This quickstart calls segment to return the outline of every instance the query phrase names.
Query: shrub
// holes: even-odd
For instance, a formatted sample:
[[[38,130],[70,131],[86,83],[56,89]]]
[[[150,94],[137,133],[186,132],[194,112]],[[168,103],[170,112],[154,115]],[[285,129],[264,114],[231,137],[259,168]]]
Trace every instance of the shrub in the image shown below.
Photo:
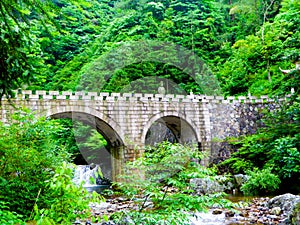
[[[2,214],[7,217],[18,219],[18,214],[22,215],[25,220],[31,219],[35,214],[35,220],[40,224],[69,224],[74,221],[76,216],[82,216],[88,213],[88,207],[89,199],[87,193],[80,187],[75,186],[72,182],[73,170],[67,163],[71,157],[67,150],[60,144],[62,140],[58,140],[57,136],[61,131],[61,127],[59,122],[55,120],[47,120],[43,118],[36,119],[30,111],[24,110],[13,114],[9,119],[9,125],[0,124],[0,187],[1,191],[0,196],[0,202],[6,202],[5,211],[0,208]],[[8,211],[15,211],[16,213],[11,213]],[[80,215],[75,213],[80,211]]]
[[[40,196],[37,203],[39,208],[45,208],[49,202],[51,195],[45,181],[49,180],[55,174],[55,169],[64,162],[69,160],[70,156],[66,150],[61,146],[57,144],[56,134],[59,130],[60,126],[58,122],[54,120],[47,120],[43,118],[36,119],[32,113],[28,110],[23,110],[13,114],[9,119],[8,124],[0,124],[0,187],[1,191],[0,196],[0,200],[6,202],[9,209],[19,214],[29,217],[33,209],[37,196]]]
[[[49,193],[49,196],[46,201],[46,207],[39,210],[36,204],[35,209],[35,219],[38,225],[43,225],[47,222],[51,224],[69,224],[74,221],[78,218],[87,218],[90,216],[90,212],[89,203],[102,200],[101,196],[94,192],[92,196],[84,189],[80,186],[76,186],[72,181],[74,169],[72,164],[63,163],[62,165],[57,167],[54,175],[50,180],[46,181],[47,185],[46,187]]]
[[[9,211],[8,208],[4,202],[0,202],[0,224],[3,225],[13,225],[17,224],[20,225],[25,225],[25,222],[22,221],[22,216],[14,212]]]
[[[38,203],[41,206],[45,205],[48,194],[45,188],[45,181],[50,179],[54,172],[55,168],[70,157],[66,150],[60,146],[57,146],[57,140],[54,138],[55,134],[60,128],[59,124],[54,120],[47,120],[44,118],[36,119],[32,113],[28,110],[15,112],[9,119],[8,124],[0,124],[0,187],[1,191],[0,196],[0,200],[8,203],[8,207],[18,213],[28,217],[32,211],[37,195],[41,190],[41,197]]]
[[[135,199],[138,209],[114,214],[114,220],[119,224],[123,222],[126,218],[130,218],[133,224],[162,224],[166,225],[177,224],[190,224],[189,216],[188,212],[204,211],[210,207],[215,206],[225,206],[229,207],[233,205],[231,202],[223,199],[223,193],[211,195],[195,195],[189,182],[191,178],[204,177],[208,176],[212,177],[216,175],[214,169],[202,167],[199,163],[194,163],[202,159],[202,155],[197,148],[164,142],[154,147],[148,147],[145,152],[144,156],[133,162],[127,164],[126,174],[122,176],[123,181],[115,184],[119,189],[123,195],[125,195],[131,199]],[[149,209],[149,201],[152,205]]]
[[[260,170],[257,168],[255,168],[254,171],[248,171],[247,174],[249,178],[241,187],[241,191],[246,195],[252,195],[256,196],[261,195],[272,194],[277,190],[279,189],[280,180],[278,176],[272,173],[271,172],[271,168]]]

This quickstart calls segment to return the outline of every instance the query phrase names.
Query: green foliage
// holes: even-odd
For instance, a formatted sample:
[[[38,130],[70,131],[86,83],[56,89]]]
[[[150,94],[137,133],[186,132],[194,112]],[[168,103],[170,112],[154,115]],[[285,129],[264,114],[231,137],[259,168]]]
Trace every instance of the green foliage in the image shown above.
[[[148,147],[145,152],[144,156],[129,164],[122,177],[124,181],[116,184],[121,193],[132,199],[138,204],[138,210],[130,210],[132,211],[114,214],[114,221],[121,222],[128,216],[132,220],[131,224],[189,224],[189,215],[185,212],[191,212],[204,211],[210,207],[217,205],[221,207],[232,207],[233,204],[223,199],[224,194],[194,196],[188,180],[192,178],[200,177],[215,176],[215,170],[203,167],[197,163],[203,156],[197,149],[187,146],[183,146],[179,144],[172,144],[167,142],[163,142],[154,147]],[[149,202],[154,205],[149,207]]]
[[[232,1],[227,5],[225,3],[225,7],[227,6],[229,15],[231,20],[227,21],[231,25],[229,28],[230,31],[234,32],[235,36],[235,40],[244,39],[248,34],[252,33],[252,34],[256,33],[266,20],[272,21],[274,17],[278,12],[280,5],[280,0],[271,1],[269,0],[240,0],[236,1]]]
[[[40,49],[38,44],[37,46],[36,33],[30,31],[33,26],[33,23],[39,20],[43,23],[48,22],[54,22],[52,14],[55,10],[51,1],[48,0],[44,1],[36,0],[38,1],[20,1],[16,0],[10,1],[5,0],[0,2],[0,50],[0,63],[1,67],[0,80],[0,100],[3,95],[12,96],[12,90],[16,89],[21,86],[22,82],[29,82],[33,77],[31,73],[34,73],[36,68],[42,65],[43,61],[40,56]]]
[[[257,167],[252,171],[247,171],[247,175],[249,176],[249,179],[242,185],[241,190],[242,191],[244,195],[252,195],[257,196],[261,195],[272,194],[279,189],[280,180],[278,176],[278,175],[272,173],[271,170],[273,168],[269,168],[261,170],[260,171]]]
[[[9,90],[18,88],[24,81],[30,82],[28,89],[69,90],[83,89],[97,91],[123,91],[134,90],[139,92],[157,90],[157,84],[153,80],[147,87],[149,80],[142,80],[146,77],[156,77],[173,81],[182,92],[205,93],[199,85],[199,80],[204,88],[211,84],[196,78],[196,80],[189,76],[187,72],[197,75],[195,71],[184,70],[200,64],[194,61],[196,55],[212,68],[211,73],[217,73],[224,92],[231,95],[252,94],[257,95],[273,93],[277,95],[289,92],[292,87],[297,88],[299,81],[299,73],[283,76],[279,68],[288,68],[292,66],[290,61],[299,59],[299,4],[294,1],[265,0],[249,1],[185,1],[181,0],[156,2],[150,1],[70,1],[60,0],[58,1],[25,1],[1,2],[1,42],[3,47],[1,52],[2,66],[1,93],[11,94]],[[159,55],[160,62],[149,60],[142,60],[139,54],[135,58],[143,61],[133,61],[114,70],[122,60],[109,57],[106,62],[97,60],[113,51],[123,43],[130,43],[143,40],[151,40],[164,43],[175,43],[192,51],[194,55],[180,55],[180,69],[170,65],[170,59],[163,54]],[[135,80],[139,80],[136,84],[128,88]],[[204,71],[200,71],[201,75],[208,76]]]
[[[60,128],[59,124],[55,121],[48,121],[43,118],[39,119],[35,119],[33,114],[28,111],[20,111],[12,115],[9,119],[9,125],[1,124],[0,129],[0,178],[1,193],[0,198],[3,201],[8,202],[8,207],[23,215],[28,216],[33,208],[34,200],[41,189],[46,199],[48,192],[44,189],[46,180],[50,178],[56,166],[69,159],[70,156],[64,148],[57,146],[57,142],[54,138],[56,133]],[[39,205],[45,204],[45,199],[41,197]]]
[[[56,131],[54,135],[56,140],[57,140],[57,146],[64,146],[64,147],[68,152],[71,156],[73,158],[74,158],[80,154],[79,149],[76,138],[75,139],[74,129],[73,129],[75,125],[76,122],[71,120],[72,119],[56,119],[55,121],[58,125],[60,128],[60,129]]]
[[[55,119],[56,122],[60,128],[60,129],[55,132],[54,137],[57,142],[57,146],[63,146],[71,156],[74,163],[81,165],[93,163],[99,164],[99,160],[100,161],[104,159],[98,158],[99,154],[94,153],[98,152],[108,149],[108,144],[104,137],[93,127],[89,125],[86,125],[82,122],[70,119]]]
[[[1,201],[0,204],[0,223],[3,225],[17,225],[15,224],[21,225],[25,225],[25,222],[22,221],[22,215],[20,215],[14,212],[11,212],[4,202]]]
[[[280,12],[270,21],[264,21],[257,33],[248,35],[234,43],[230,49],[225,45],[225,49],[232,52],[228,60],[219,66],[218,76],[222,84],[223,91],[229,95],[245,95],[249,92],[254,95],[270,94],[283,95],[290,92],[293,86],[298,92],[299,72],[291,74],[283,75],[279,68],[291,68],[291,62],[296,61],[299,57],[299,45],[300,47],[298,27],[300,21],[297,15],[299,11],[299,5],[290,3],[289,8],[283,7]],[[265,6],[270,4],[266,2]],[[272,6],[276,7],[276,3]]]
[[[277,139],[274,142],[274,147],[272,151],[269,153],[273,155],[273,156],[269,163],[272,167],[272,165],[276,165],[275,170],[278,174],[280,177],[287,178],[291,178],[298,177],[299,180],[300,173],[299,175],[300,167],[300,161],[299,140],[300,142],[299,134],[298,134],[293,137],[285,137]]]
[[[13,213],[8,212],[13,211],[25,217],[24,219],[34,218],[38,224],[70,224],[74,221],[76,217],[83,217],[89,214],[89,202],[101,200],[100,196],[94,195],[92,199],[85,190],[73,184],[72,179],[74,174],[74,168],[65,162],[70,160],[71,154],[64,147],[65,143],[61,141],[61,135],[64,131],[65,127],[57,120],[35,119],[35,116],[27,110],[22,110],[12,115],[9,119],[9,125],[1,124],[0,129],[0,186],[1,190],[0,199],[1,202],[6,202],[5,206],[1,207],[0,213],[8,219],[16,221],[20,217]]]
[[[278,67],[287,68],[291,66],[290,62],[299,56],[299,33],[297,29],[299,23],[297,14],[298,4],[283,0],[281,10],[279,0],[273,1],[264,0],[256,1],[230,1],[230,5],[222,1],[188,1],[175,0],[157,3],[149,1],[118,1],[115,5],[106,3],[94,3],[90,6],[81,7],[90,17],[97,21],[97,26],[90,25],[91,32],[81,32],[82,26],[86,26],[86,16],[79,13],[79,9],[66,4],[61,5],[63,11],[68,13],[69,17],[58,18],[68,35],[64,41],[59,34],[53,43],[49,42],[49,37],[43,39],[46,43],[44,50],[52,71],[48,77],[49,83],[42,88],[65,90],[82,90],[116,92],[132,91],[141,92],[146,91],[156,93],[158,82],[145,77],[154,77],[171,80],[184,92],[204,93],[199,84],[199,80],[204,87],[211,85],[199,79],[195,80],[187,74],[184,68],[190,68],[195,64],[193,56],[186,56],[181,54],[178,64],[184,67],[176,68],[170,64],[170,55],[160,54],[158,62],[147,59],[146,55],[135,55],[136,51],[143,52],[143,46],[132,46],[132,54],[124,54],[134,41],[149,40],[165,43],[175,43],[192,51],[208,65],[212,68],[211,73],[217,73],[224,92],[231,95],[246,95],[250,91],[253,95],[272,94],[284,94],[290,91],[291,87],[297,88],[299,79],[295,79],[291,74],[284,77]],[[124,52],[115,51],[120,47]],[[67,19],[71,19],[68,24]]]
[[[32,64],[39,64],[39,60],[37,57],[37,51],[39,51],[39,47],[34,44],[35,35],[29,33],[28,29],[28,25],[22,22],[17,25],[15,21],[7,15],[3,16],[0,12],[0,46],[1,44],[0,53],[1,57],[0,58],[1,71],[0,76],[0,89],[1,87],[0,96],[1,99],[3,95],[9,96],[13,95],[12,90],[16,89],[20,86],[22,81],[28,82],[30,79],[30,74],[33,70]],[[1,4],[0,8],[2,8]]]
[[[164,51],[153,61],[142,52],[150,46],[134,45],[129,45],[135,41],[148,40],[155,40],[158,46],[168,43],[175,43],[195,52],[200,58],[211,59],[211,55],[220,47],[220,42],[217,41],[221,31],[222,18],[219,14],[218,8],[208,1],[201,2],[195,1],[184,3],[180,1],[167,1],[157,4],[150,1],[136,1],[133,7],[129,6],[131,2],[121,1],[110,9],[102,9],[101,11],[113,16],[110,18],[105,17],[101,19],[111,23],[98,23],[101,27],[101,31],[95,40],[88,45],[84,51],[77,55],[63,67],[57,71],[53,78],[51,89],[68,90],[83,89],[93,91],[122,91],[125,86],[130,84],[136,80],[141,80],[146,77],[156,77],[170,79],[186,92],[202,93],[203,92],[193,78],[186,73],[189,72],[195,75],[196,71],[186,71],[194,66],[198,66],[199,63],[194,61],[194,57],[193,53],[187,56],[174,54]],[[179,68],[172,66],[172,62],[177,59]],[[157,90],[156,85],[152,88],[146,85],[148,91]],[[140,92],[139,85],[134,85],[133,89]],[[148,84],[149,79],[143,83]],[[109,14],[112,10],[115,14]],[[122,51],[116,51],[119,47]],[[205,9],[202,13],[201,9]]]
[[[293,97],[290,102],[271,113],[265,115],[264,123],[265,127],[261,128],[256,134],[242,138],[236,144],[239,148],[238,152],[233,153],[231,158],[223,162],[223,165],[227,165],[236,173],[244,173],[252,168],[256,167],[262,169],[266,169],[271,168],[272,172],[278,175],[282,183],[282,188],[291,188],[291,185],[286,185],[287,183],[300,182],[300,138],[299,134],[300,124],[300,97]]]
[[[61,166],[57,167],[55,173],[51,179],[45,182],[47,183],[46,189],[50,192],[46,202],[47,207],[39,208],[35,204],[35,219],[38,225],[43,225],[47,222],[51,224],[70,224],[76,220],[76,218],[87,218],[90,216],[90,212],[89,203],[103,200],[99,195],[94,192],[92,198],[88,192],[80,186],[76,186],[72,181],[74,169],[74,167],[70,164],[63,163]]]
[[[138,224],[157,225],[155,224],[162,225],[172,225],[179,224],[186,225],[190,224],[190,222],[188,214],[184,212],[180,211],[174,211],[170,212],[162,211],[157,211],[156,213],[144,211],[140,212],[136,211],[131,211],[129,212],[119,213],[113,215],[114,221],[119,222],[120,220],[120,222],[125,218],[132,218],[129,222],[130,225]]]

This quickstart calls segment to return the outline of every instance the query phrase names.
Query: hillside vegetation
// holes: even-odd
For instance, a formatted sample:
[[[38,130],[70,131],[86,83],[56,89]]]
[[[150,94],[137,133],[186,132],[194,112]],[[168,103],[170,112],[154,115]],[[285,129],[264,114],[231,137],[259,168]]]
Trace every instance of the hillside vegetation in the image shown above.
[[[226,141],[235,146],[235,152],[219,166],[232,173],[242,173],[250,175],[250,180],[243,189],[248,194],[274,194],[287,191],[299,194],[300,180],[300,67],[300,0],[106,0],[0,0],[0,97],[13,97],[13,90],[20,89],[38,90],[157,93],[158,87],[163,83],[167,93],[183,94],[190,93],[212,95],[269,95],[275,98],[293,93],[288,101],[272,112],[263,112],[263,126],[256,134],[222,141]],[[107,146],[107,140],[89,126],[69,120],[49,120],[36,117],[25,109],[8,116],[8,124],[0,123],[0,223],[5,225],[22,224],[30,220],[39,225],[71,224],[77,219],[91,217],[89,202],[99,200],[100,196],[90,196],[73,183],[74,168],[66,162],[86,163],[80,153],[80,147],[97,151],[100,147]],[[202,211],[216,204],[232,207],[232,203],[222,200],[223,195],[193,197],[190,193],[189,179],[196,177],[214,176],[219,172],[212,168],[205,169],[189,160],[196,158],[189,149],[175,144],[166,143],[155,147],[142,158],[131,165],[139,168],[143,163],[151,169],[156,168],[152,162],[167,160],[166,167],[180,166],[180,172],[157,183],[143,183],[144,187],[121,186],[120,191],[130,196],[146,197],[139,211],[132,211],[128,215],[136,221],[146,220],[145,224],[156,224],[159,219],[165,224],[186,224],[175,221],[188,221],[187,211]],[[178,165],[173,155],[182,152],[189,159],[185,166]],[[143,207],[149,198],[156,205],[151,211]],[[102,220],[109,220],[104,214]],[[172,186],[172,193],[167,193]]]
[[[29,3],[18,6],[17,2],[10,8],[6,7],[6,0],[1,4],[2,10],[1,18],[2,22],[1,29],[2,56],[2,91],[26,84],[28,89],[65,90],[84,90],[118,92],[132,84],[131,88],[141,92],[143,88],[157,89],[157,79],[166,79],[173,82],[186,92],[202,93],[204,92],[188,70],[184,72],[184,68],[194,68],[199,63],[196,58],[209,67],[209,71],[218,79],[223,95],[245,95],[249,92],[254,95],[272,94],[277,95],[288,93],[292,87],[298,92],[299,74],[283,74],[279,68],[288,69],[295,67],[293,63],[299,59],[300,35],[299,31],[300,15],[300,2],[292,0],[266,0],[232,1],[192,0],[188,1],[178,0],[150,1],[144,0],[110,1],[106,0],[76,1],[58,0],[42,2],[37,6]],[[137,53],[146,52],[144,48],[150,47],[144,43],[150,41],[160,47],[170,43],[183,47],[188,53],[179,57],[171,50],[154,58]],[[154,51],[153,43],[149,51]],[[11,85],[11,80],[19,85]],[[134,85],[139,79],[144,81]],[[206,76],[206,72],[202,69],[202,73]],[[8,10],[18,10],[17,13]]]

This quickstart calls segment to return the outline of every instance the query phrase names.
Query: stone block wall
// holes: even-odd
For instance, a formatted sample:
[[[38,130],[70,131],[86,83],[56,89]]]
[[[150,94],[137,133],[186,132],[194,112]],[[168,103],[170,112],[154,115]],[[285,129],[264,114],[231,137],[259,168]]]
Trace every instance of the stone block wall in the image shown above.
[[[227,100],[218,103],[210,102],[206,105],[209,111],[210,124],[211,138],[211,142],[210,163],[217,163],[225,159],[230,157],[230,153],[236,150],[234,147],[229,145],[226,139],[240,136],[254,134],[258,128],[263,126],[263,118],[266,111],[272,111],[279,107],[281,103],[288,101],[290,96],[276,100],[263,96],[260,98],[256,98],[252,96],[248,97],[241,97],[236,98],[228,96]]]
[[[164,118],[164,122],[170,125],[177,134],[176,135],[183,142],[194,140],[201,144],[201,150],[210,152],[210,162],[217,161],[230,156],[230,147],[225,143],[227,137],[236,137],[242,135],[254,133],[262,123],[263,109],[272,110],[278,106],[278,102],[266,96],[262,96],[258,98],[251,96],[230,97],[197,95],[192,94],[188,95],[173,95],[151,94],[129,93],[113,93],[81,92],[37,91],[16,91],[16,97],[9,102],[3,98],[1,104],[0,119],[5,123],[7,119],[7,115],[12,113],[17,109],[11,106],[12,103],[17,107],[21,106],[26,107],[34,111],[39,115],[58,117],[68,117],[72,116],[95,125],[97,129],[103,133],[111,141],[111,145],[117,149],[121,149],[117,155],[123,161],[134,160],[139,154],[135,149],[139,148],[142,152],[146,134],[152,124],[159,119]],[[289,96],[277,100],[280,102],[285,102]]]

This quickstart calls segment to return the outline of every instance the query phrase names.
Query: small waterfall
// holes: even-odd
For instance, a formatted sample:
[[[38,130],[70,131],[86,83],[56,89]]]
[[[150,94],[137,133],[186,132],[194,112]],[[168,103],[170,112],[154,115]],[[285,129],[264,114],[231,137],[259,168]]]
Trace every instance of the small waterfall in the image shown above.
[[[84,182],[83,186],[91,186],[96,185],[96,183],[92,184],[92,178],[93,180],[94,178],[95,182],[98,175],[97,169],[98,171],[98,167],[97,165],[93,168],[89,165],[77,165],[77,167],[76,167],[73,180],[75,184],[79,185],[83,182]]]
[[[111,181],[103,176],[99,165],[91,164],[93,165],[77,165],[75,169],[73,181],[75,184],[79,185],[83,183],[83,187],[87,189],[89,191],[93,191],[99,189],[103,190],[104,189],[109,187],[111,183]]]

